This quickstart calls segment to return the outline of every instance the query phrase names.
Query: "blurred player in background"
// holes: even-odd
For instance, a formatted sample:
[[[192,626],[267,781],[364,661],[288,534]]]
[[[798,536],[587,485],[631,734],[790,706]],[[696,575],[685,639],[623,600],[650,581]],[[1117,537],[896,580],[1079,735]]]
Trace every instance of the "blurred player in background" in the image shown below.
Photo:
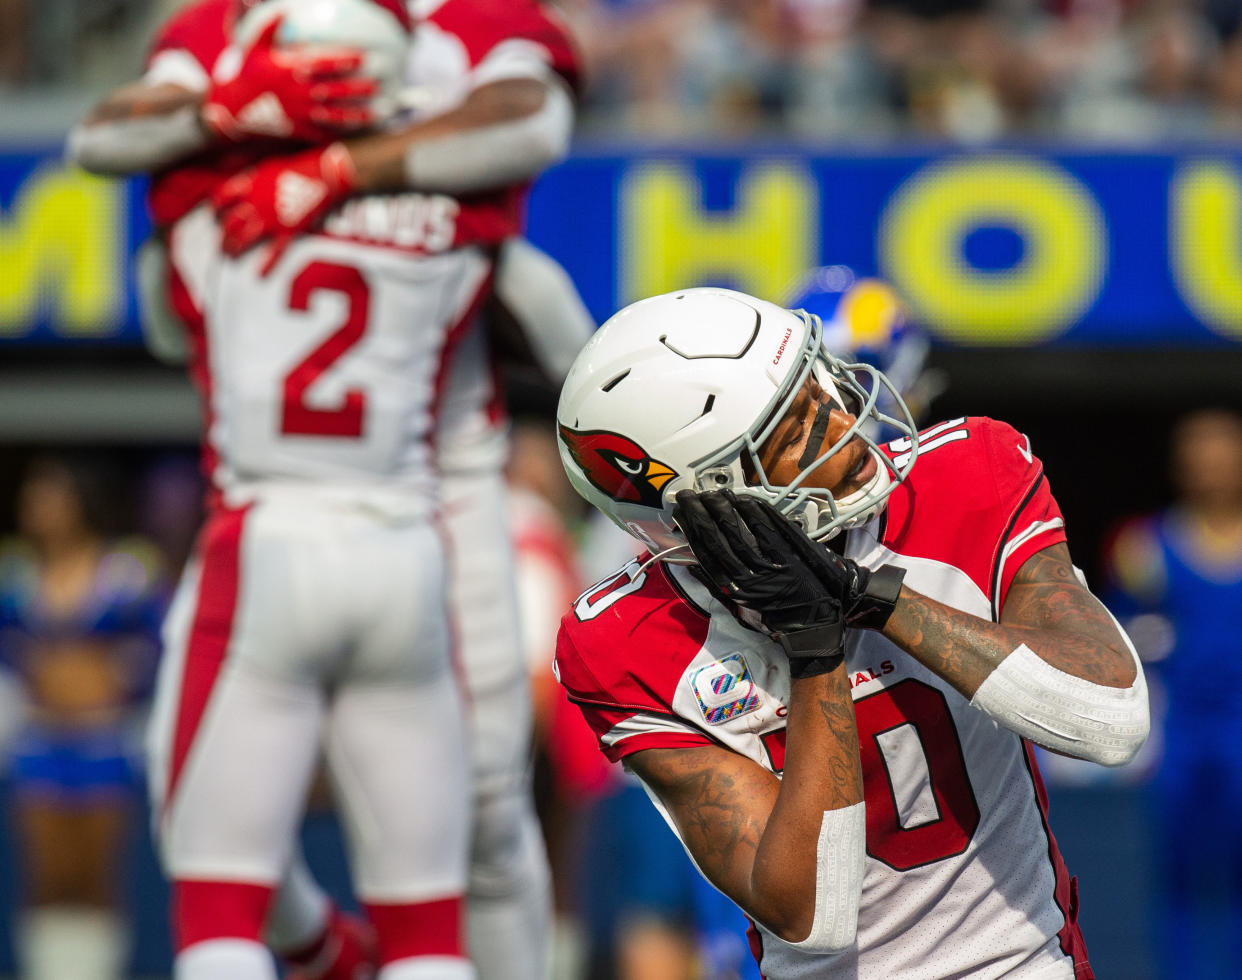
[[[1154,848],[1160,879],[1157,928],[1164,964],[1162,977],[1196,979],[1236,977],[1242,970],[1242,842],[1231,824],[1242,803],[1242,764],[1237,748],[1242,735],[1242,662],[1237,655],[1242,628],[1242,415],[1222,409],[1195,411],[1178,420],[1171,439],[1170,470],[1178,500],[1164,512],[1129,522],[1115,537],[1107,558],[1115,589],[1111,602],[1118,615],[1137,617],[1133,631],[1141,652],[1153,656],[1152,672],[1164,691],[1163,750],[1153,784],[1157,835]],[[1211,896],[1227,894],[1225,922]],[[1229,949],[1221,950],[1211,935],[1230,937]]]
[[[567,482],[559,458],[552,420],[525,418],[514,423],[505,475],[514,549],[516,579],[523,645],[530,679],[534,709],[534,764],[535,802],[547,846],[552,875],[554,906],[551,978],[583,977],[584,943],[578,912],[576,877],[582,864],[581,817],[608,780],[610,767],[594,748],[594,739],[577,712],[568,705],[551,669],[561,614],[584,584],[578,565],[572,533],[581,502]]]
[[[136,762],[135,715],[150,692],[166,595],[156,550],[140,539],[109,540],[106,513],[108,490],[97,469],[80,462],[46,458],[30,465],[16,498],[18,538],[5,542],[0,553],[0,657],[23,683],[30,717],[13,750],[12,777],[16,796],[17,849],[25,869],[25,912],[17,933],[22,976],[28,980],[116,980],[123,975],[128,953],[127,932],[119,905],[119,876],[141,778]]]
[[[1009,426],[986,419],[955,419],[918,433],[895,388],[869,365],[846,366],[826,351],[818,320],[733,291],[707,288],[668,294],[629,306],[603,326],[570,371],[557,412],[563,460],[577,490],[643,541],[653,553],[583,593],[564,620],[556,654],[559,676],[612,759],[622,759],[639,776],[705,876],[753,918],[752,947],[764,975],[777,980],[815,975],[897,980],[928,975],[1091,978],[1077,918],[1077,896],[1046,823],[1046,797],[1026,739],[1111,766],[1129,761],[1148,733],[1146,686],[1128,639],[1084,585],[1068,558],[1063,519],[1028,441]],[[863,420],[897,426],[904,435],[881,446],[863,431]],[[894,415],[876,409],[881,386],[893,397]]]
[[[265,268],[297,235],[307,233],[346,196],[373,187],[443,188],[459,196],[398,194],[385,216],[373,202],[348,204],[328,218],[327,234],[356,244],[375,234],[397,235],[416,251],[501,247],[495,292],[520,322],[540,324],[540,334],[526,337],[528,352],[554,377],[561,375],[591,325],[563,271],[523,242],[506,240],[520,229],[524,181],[565,149],[571,117],[566,89],[577,71],[565,36],[534,4],[446,3],[429,5],[411,54],[409,81],[418,94],[419,116],[405,128],[285,159],[271,157],[271,143],[238,148],[266,158],[215,194],[227,249],[240,253],[267,237],[280,245],[260,258]],[[454,351],[438,381],[440,397],[435,460],[445,480],[445,511],[454,552],[452,589],[474,721],[476,823],[471,880],[471,947],[484,976],[539,976],[543,968],[547,894],[546,871],[526,784],[529,708],[521,659],[514,641],[517,629],[499,474],[505,453],[503,415],[480,322],[474,316],[453,334]],[[145,82],[105,104],[74,138],[80,158],[100,169],[126,169],[108,158],[110,120],[121,120],[115,134],[179,103],[198,119],[214,101],[251,106],[265,99],[265,91],[217,100],[202,93],[217,86],[205,79],[217,53],[203,44],[227,42],[229,8],[199,3],[165,33]],[[342,947],[339,919],[300,867],[274,910],[273,939],[283,948],[302,946],[300,959],[321,961],[308,976],[347,976],[348,962],[322,968],[323,950]],[[197,168],[194,160],[160,175],[153,190],[153,210],[177,221],[179,199],[198,205],[217,186],[232,144],[225,142]],[[283,111],[311,91],[341,93],[344,102],[362,103],[357,57],[308,66]],[[358,161],[353,180],[324,189],[322,162]],[[314,208],[289,223],[284,189],[304,190],[310,181]],[[316,71],[348,77],[353,95],[307,82]],[[272,35],[260,32],[243,60],[271,61]],[[568,324],[568,337],[554,335],[558,324]]]
[[[925,416],[932,400],[945,389],[946,382],[941,372],[926,366],[931,344],[925,333],[907,318],[905,307],[890,284],[877,278],[859,277],[850,267],[837,264],[814,268],[795,288],[786,304],[789,309],[803,309],[819,317],[823,324],[824,346],[838,358],[850,362],[865,362],[884,373],[917,421]],[[887,415],[895,406],[886,388],[880,392],[876,407]],[[891,433],[880,431],[877,437],[884,438]]]
[[[209,416],[204,444],[213,497],[208,519],[164,628],[165,658],[149,739],[160,851],[173,887],[176,977],[190,980],[276,977],[261,935],[274,892],[284,875],[321,739],[344,813],[355,889],[376,932],[380,980],[472,978],[462,937],[469,823],[465,716],[451,665],[437,481],[429,440],[454,326],[471,318],[490,271],[485,257],[467,249],[424,258],[377,240],[363,244],[285,236],[278,252],[231,256],[201,195],[224,176],[218,156],[193,172],[177,168],[153,182],[153,210],[167,234],[171,304],[189,328],[197,376]],[[197,66],[203,119],[227,140],[246,135],[248,123],[277,133],[290,118],[269,82],[283,73],[313,91],[325,61],[350,54],[280,44],[278,29],[307,27],[307,9],[272,2],[249,8],[192,6],[166,28],[150,70],[176,64],[187,87]],[[377,47],[396,45],[391,69],[400,73],[412,26],[402,5],[341,2],[331,9],[338,31],[368,23],[377,29]],[[311,172],[268,180],[271,213],[304,215],[328,195]],[[319,176],[340,175],[349,152],[337,143],[323,150]],[[248,169],[246,207],[262,206],[264,192]],[[436,230],[423,226],[411,231],[419,246]],[[249,42],[229,47],[229,28]]]

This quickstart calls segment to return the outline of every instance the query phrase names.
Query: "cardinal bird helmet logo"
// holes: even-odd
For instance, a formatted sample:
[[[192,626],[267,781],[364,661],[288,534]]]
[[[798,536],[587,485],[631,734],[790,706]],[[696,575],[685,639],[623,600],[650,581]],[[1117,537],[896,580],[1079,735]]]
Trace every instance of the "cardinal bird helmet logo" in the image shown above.
[[[625,436],[605,430],[576,431],[560,424],[559,434],[574,460],[594,487],[617,501],[638,504],[658,509],[662,508],[661,491],[668,482],[677,476],[676,472],[665,464],[652,459],[640,446]]]

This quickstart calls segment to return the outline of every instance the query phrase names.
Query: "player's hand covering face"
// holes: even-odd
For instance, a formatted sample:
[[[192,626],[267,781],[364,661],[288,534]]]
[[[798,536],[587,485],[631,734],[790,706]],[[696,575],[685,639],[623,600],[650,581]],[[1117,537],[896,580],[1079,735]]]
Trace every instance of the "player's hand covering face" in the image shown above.
[[[694,572],[709,589],[732,607],[752,611],[765,631],[778,640],[790,658],[791,674],[798,678],[833,668],[842,659],[844,619],[841,602],[820,580],[808,560],[810,550],[824,551],[770,505],[752,496],[736,497],[730,490],[701,492],[685,491],[678,493],[674,516],[699,563]]]
[[[764,500],[723,490],[696,494],[690,490],[679,493],[674,515],[699,563],[696,574],[712,591],[736,607],[754,611],[765,630],[774,635],[791,656],[809,644],[834,644],[827,649],[835,650],[841,645],[841,625],[880,630],[889,618],[899,597],[905,570],[889,564],[873,571],[811,539],[803,531]]]

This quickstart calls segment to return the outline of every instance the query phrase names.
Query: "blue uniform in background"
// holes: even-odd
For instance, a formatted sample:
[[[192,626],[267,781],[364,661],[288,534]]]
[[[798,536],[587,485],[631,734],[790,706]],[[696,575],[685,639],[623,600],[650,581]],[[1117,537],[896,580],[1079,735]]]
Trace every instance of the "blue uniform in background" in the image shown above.
[[[1181,980],[1242,977],[1242,835],[1238,823],[1242,808],[1242,554],[1210,555],[1203,550],[1184,515],[1175,508],[1123,527],[1109,555],[1115,590],[1109,604],[1120,617],[1145,616],[1128,624],[1144,655],[1154,703],[1163,702],[1163,751],[1153,780],[1156,866],[1163,871],[1164,902],[1157,928],[1164,937],[1164,976]],[[1220,948],[1223,936],[1232,938],[1232,951]],[[1220,961],[1231,951],[1233,966]]]
[[[120,701],[109,710],[85,713],[80,717],[64,718],[33,708],[30,719],[17,736],[9,757],[11,779],[19,792],[52,796],[69,803],[89,801],[101,794],[129,791],[138,785],[137,742],[134,736],[133,711],[150,693],[158,651],[158,633],[165,606],[166,594],[154,549],[145,542],[134,540],[108,547],[99,564],[91,587],[78,607],[70,610],[50,610],[41,599],[37,564],[33,553],[17,544],[0,549],[0,668],[11,672],[23,684],[39,669],[39,657],[56,656],[56,647],[83,642],[101,647],[121,679]]]

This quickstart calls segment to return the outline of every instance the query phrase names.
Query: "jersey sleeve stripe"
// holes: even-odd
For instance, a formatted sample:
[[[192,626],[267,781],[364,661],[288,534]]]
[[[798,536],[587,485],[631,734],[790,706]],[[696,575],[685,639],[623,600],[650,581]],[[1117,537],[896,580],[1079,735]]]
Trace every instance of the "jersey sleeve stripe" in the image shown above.
[[[668,733],[691,737],[699,744],[712,744],[714,740],[684,722],[680,717],[647,712],[632,715],[613,726],[611,730],[605,733],[601,740],[606,745],[614,745],[625,739],[648,734]]]
[[[1056,519],[1047,522],[1039,531],[1027,537],[1023,543],[1013,550],[1002,566],[996,602],[996,610],[1000,609],[1016,574],[1027,560],[1039,551],[1065,541],[1064,520]]]
[[[625,756],[646,748],[692,747],[719,744],[710,735],[695,728],[677,715],[592,701],[576,697],[571,692],[567,700],[578,706],[589,726],[596,733],[601,750],[612,761],[617,761]]]
[[[1041,467],[1036,473],[1032,483],[1024,494],[1006,522],[1003,533],[999,536],[990,580],[992,584],[991,593],[992,616],[994,621],[998,621],[1001,607],[1003,575],[1006,557],[1005,552],[1015,526],[1023,513],[1045,481]]]
[[[1050,531],[1064,530],[1064,521],[1061,517],[1043,521],[1035,521],[1024,530],[1006,543],[1001,555],[999,565],[1002,580],[1011,578],[1012,574],[1006,572],[1012,558],[1021,551],[1025,552],[1032,540],[1038,536]]]
[[[610,761],[617,762],[632,754],[649,749],[692,748],[707,746],[714,744],[708,737],[685,731],[636,732],[613,743],[604,744],[601,749]]]

